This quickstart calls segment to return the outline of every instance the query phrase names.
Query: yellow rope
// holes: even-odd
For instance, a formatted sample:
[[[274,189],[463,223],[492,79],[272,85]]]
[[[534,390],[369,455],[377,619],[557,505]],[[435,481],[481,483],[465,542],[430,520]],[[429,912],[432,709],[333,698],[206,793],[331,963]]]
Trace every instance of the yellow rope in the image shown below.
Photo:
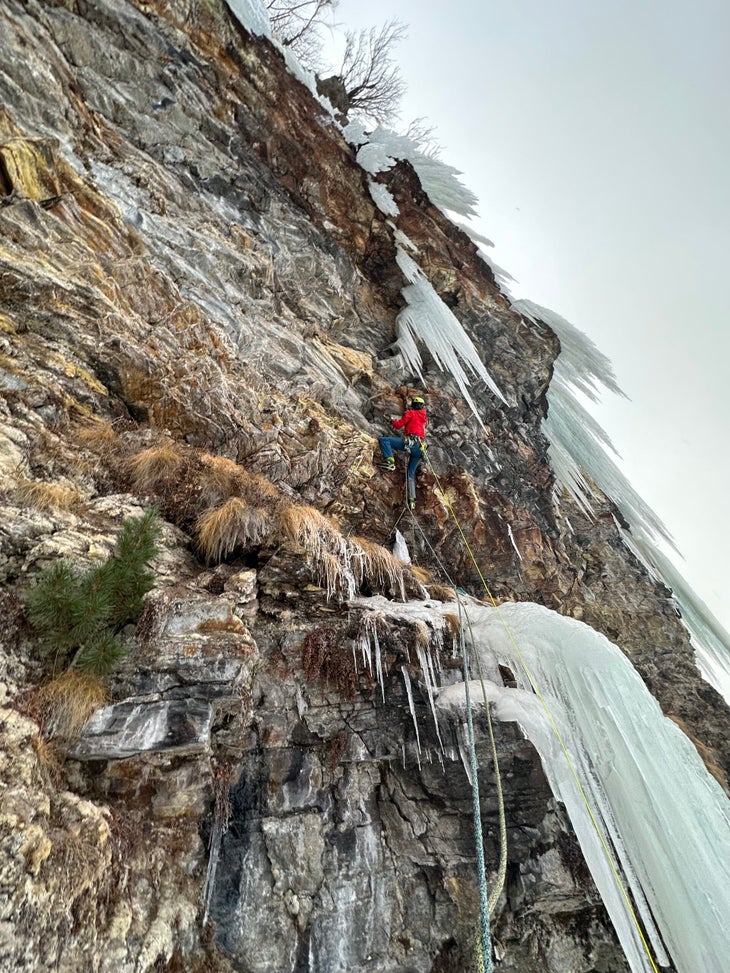
[[[659,973],[631,901],[622,881],[612,855],[591,807],[552,713],[535,680],[509,627],[481,571],[456,514],[427,455],[426,461],[431,472],[434,477],[440,494],[455,523],[488,597],[498,616],[519,658],[533,690],[538,697],[547,715],[569,767],[618,886],[626,903],[653,971]]]

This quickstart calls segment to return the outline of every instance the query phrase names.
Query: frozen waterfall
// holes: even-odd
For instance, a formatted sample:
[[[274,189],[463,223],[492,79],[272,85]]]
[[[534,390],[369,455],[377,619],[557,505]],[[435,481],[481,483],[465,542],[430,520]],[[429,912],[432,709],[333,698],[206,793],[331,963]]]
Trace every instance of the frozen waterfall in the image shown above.
[[[719,784],[710,776],[691,742],[661,710],[622,651],[587,625],[534,604],[506,604],[497,609],[469,604],[468,611],[484,670],[492,673],[496,663],[504,663],[517,674],[517,690],[488,684],[496,718],[518,722],[539,753],[555,796],[565,804],[585,857],[634,973],[650,973],[652,966],[603,844],[615,850],[657,964],[666,965],[668,953],[680,973],[724,973],[730,952],[730,826],[728,800]],[[438,704],[441,710],[463,710],[465,699],[463,684],[441,690]],[[570,764],[550,720],[558,727]],[[588,805],[604,838],[598,838]]]

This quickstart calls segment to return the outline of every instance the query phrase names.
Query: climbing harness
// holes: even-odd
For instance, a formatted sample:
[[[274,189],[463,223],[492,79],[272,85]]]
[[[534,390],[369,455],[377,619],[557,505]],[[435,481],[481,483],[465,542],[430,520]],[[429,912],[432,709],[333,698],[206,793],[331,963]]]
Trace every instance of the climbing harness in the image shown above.
[[[517,642],[506,621],[480,569],[476,558],[455,512],[428,457],[424,457],[433,476],[442,499],[455,523],[465,547],[473,563],[491,605],[495,609],[509,639],[514,648],[531,686],[541,703],[549,720],[610,867],[613,875],[628,909],[649,962],[654,973],[659,972],[627,891],[620,876],[613,857],[593,812],[554,717],[527,664]],[[430,544],[426,542],[444,571],[443,565]],[[479,665],[479,655],[475,650],[475,657]],[[424,540],[425,534],[417,523]],[[417,522],[415,516],[411,513],[413,520]],[[481,689],[485,692],[483,680]],[[485,693],[485,707],[488,711]]]

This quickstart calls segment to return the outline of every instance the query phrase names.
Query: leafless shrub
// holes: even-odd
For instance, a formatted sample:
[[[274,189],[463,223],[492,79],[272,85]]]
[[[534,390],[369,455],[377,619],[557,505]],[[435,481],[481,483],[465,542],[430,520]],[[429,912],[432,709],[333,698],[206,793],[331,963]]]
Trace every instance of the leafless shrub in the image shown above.
[[[266,4],[272,29],[284,46],[290,47],[305,66],[315,69],[321,58],[323,44],[320,31],[325,22],[327,14],[333,12],[337,5],[337,0],[269,0]]]

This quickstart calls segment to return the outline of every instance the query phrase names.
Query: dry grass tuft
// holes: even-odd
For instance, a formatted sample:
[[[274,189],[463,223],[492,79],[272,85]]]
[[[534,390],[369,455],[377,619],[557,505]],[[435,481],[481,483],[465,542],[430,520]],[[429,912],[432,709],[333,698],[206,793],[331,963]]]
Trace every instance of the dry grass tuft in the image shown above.
[[[279,528],[283,539],[304,550],[310,559],[320,584],[326,587],[327,598],[348,588],[348,582],[352,589],[347,592],[349,596],[354,595],[354,586],[355,580],[350,568],[350,559],[351,553],[335,522],[327,518],[314,508],[307,506],[288,505],[279,509]]]
[[[111,422],[101,420],[86,424],[77,428],[74,433],[74,438],[77,444],[81,446],[103,454],[108,453],[117,446],[119,437]]]
[[[365,583],[375,590],[385,590],[400,593],[402,600],[406,601],[404,586],[404,576],[403,565],[390,551],[378,544],[363,537],[352,537],[351,542],[354,548],[352,559],[353,568],[359,585]]]
[[[20,503],[39,511],[58,510],[67,510],[82,500],[82,495],[77,489],[47,482],[24,479],[19,479],[17,488],[18,498]]]
[[[431,632],[426,623],[421,620],[417,619],[413,623],[412,627],[413,639],[413,645],[415,649],[428,650],[431,644]]]
[[[262,476],[250,473],[230,459],[209,454],[202,454],[201,459],[200,484],[202,501],[209,506],[217,506],[230,497],[240,497],[251,506],[274,510],[280,501],[280,496],[275,486]]]
[[[148,448],[130,459],[128,464],[130,477],[134,491],[145,493],[155,492],[159,486],[167,481],[176,474],[183,462],[183,457],[179,448],[170,443],[164,443]]]
[[[424,585],[428,585],[433,576],[430,570],[412,564],[410,567],[413,574],[417,581]]]
[[[107,699],[106,691],[97,678],[92,675],[69,669],[37,690],[34,702],[41,715],[44,727],[44,737],[70,743],[75,741],[94,712],[104,705]]]
[[[231,497],[215,509],[207,511],[199,517],[196,525],[198,544],[203,555],[207,562],[219,562],[229,555],[237,546],[246,549],[262,543],[273,531],[273,522],[265,511],[255,507],[250,507],[238,497]]]
[[[451,612],[443,615],[447,636],[454,641],[458,640],[461,630],[461,623],[459,617]]]
[[[439,601],[446,602],[450,602],[454,601],[456,596],[453,588],[440,584],[435,583],[426,585],[429,598]]]
[[[36,755],[40,775],[43,781],[57,786],[62,778],[62,770],[63,758],[56,743],[52,740],[48,740],[39,734],[31,738],[31,745]]]
[[[229,498],[241,495],[245,471],[233,461],[224,457],[219,457],[204,453],[201,457],[202,467],[200,473],[201,499],[204,504],[212,507],[216,507]]]
[[[336,524],[327,518],[314,508],[307,506],[290,505],[282,508],[279,518],[280,529],[284,538],[290,541],[296,546],[303,548],[317,563],[322,559],[325,553],[338,553],[343,549],[344,541]]]

